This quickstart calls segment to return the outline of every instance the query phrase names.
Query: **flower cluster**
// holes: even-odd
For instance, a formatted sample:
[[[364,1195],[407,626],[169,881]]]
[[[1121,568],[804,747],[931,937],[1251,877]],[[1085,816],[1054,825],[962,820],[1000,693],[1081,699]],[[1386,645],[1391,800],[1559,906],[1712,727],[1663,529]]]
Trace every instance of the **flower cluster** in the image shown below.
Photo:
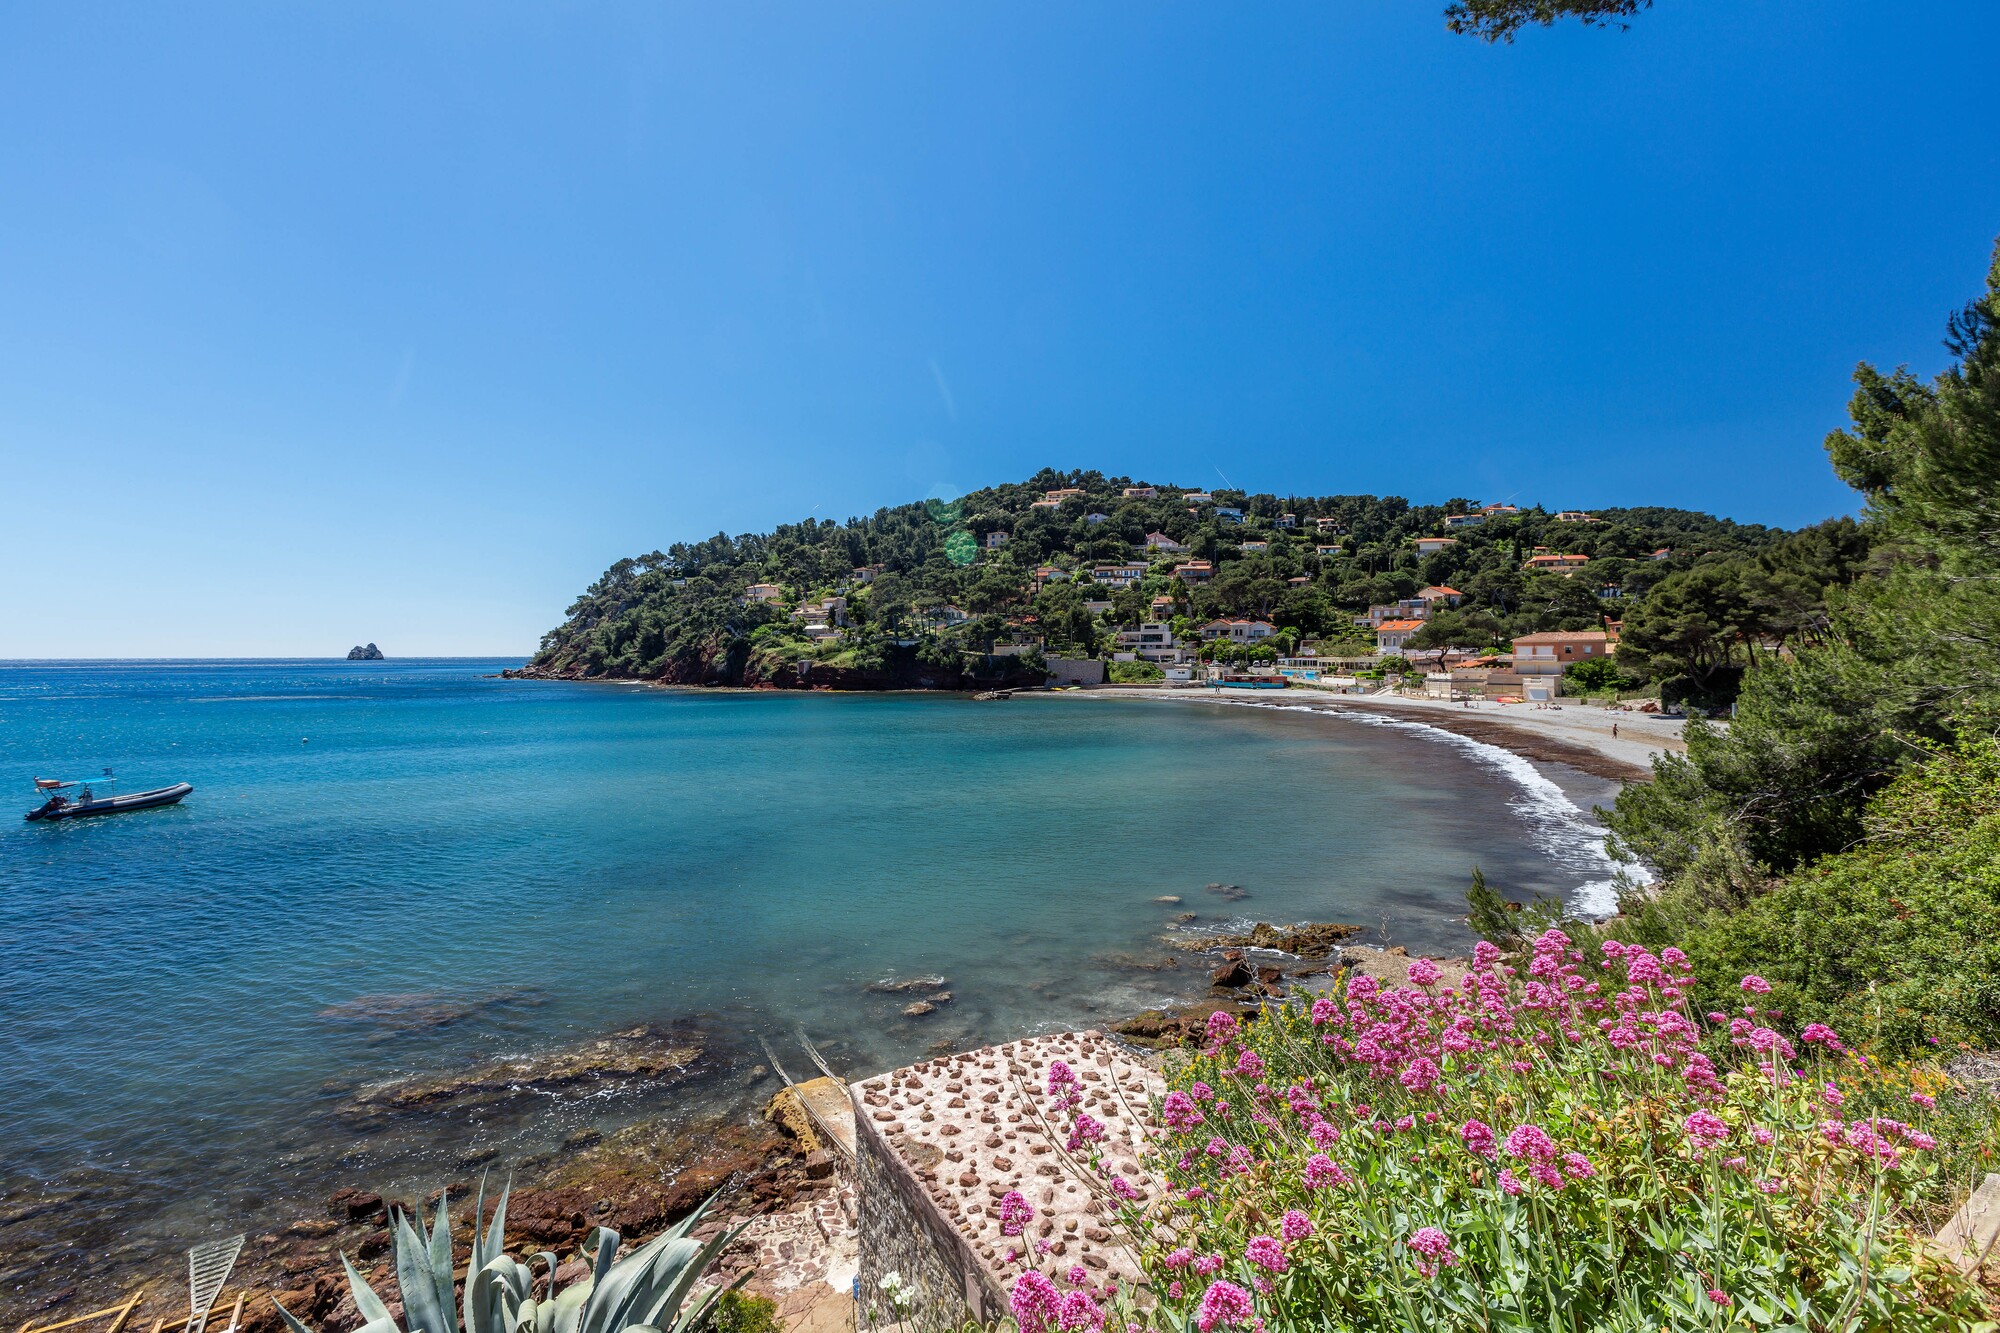
[[[1401,987],[1357,975],[1306,1003],[1273,1008],[1249,1025],[1224,1012],[1210,1017],[1200,1052],[1169,1070],[1171,1089],[1160,1102],[1153,1166],[1169,1186],[1142,1205],[1135,1192],[1108,1190],[1104,1201],[1138,1242],[1152,1294],[1125,1317],[1133,1327],[1265,1332],[1330,1327],[1435,1330],[1462,1326],[1455,1312],[1514,1305],[1511,1321],[1526,1326],[1588,1326],[1645,1307],[1666,1327],[1709,1327],[1718,1308],[1751,1298],[1764,1310],[1788,1310],[1792,1292],[1814,1291],[1831,1311],[1852,1293],[1898,1328],[1952,1328],[1964,1288],[1923,1253],[1897,1209],[1936,1143],[1923,1128],[1879,1114],[1845,1114],[1862,1060],[1819,1023],[1785,1038],[1781,1016],[1758,1007],[1770,986],[1747,975],[1735,1013],[1690,1013],[1697,978],[1685,954],[1606,941],[1588,960],[1561,930],[1548,931],[1517,961],[1482,942],[1463,976],[1418,959]],[[1102,1327],[1105,1319],[1044,1274],[1021,1276],[1014,1311],[1026,1333]],[[1089,1153],[1103,1133],[1074,1099],[1073,1078],[1051,1071],[1048,1094],[1068,1115],[1069,1150]],[[1904,1097],[1912,1120],[1932,1113],[1935,1095],[1918,1089]],[[1857,1272],[1851,1256],[1865,1251],[1873,1267]],[[1677,1249],[1657,1244],[1663,1234],[1687,1237]]]

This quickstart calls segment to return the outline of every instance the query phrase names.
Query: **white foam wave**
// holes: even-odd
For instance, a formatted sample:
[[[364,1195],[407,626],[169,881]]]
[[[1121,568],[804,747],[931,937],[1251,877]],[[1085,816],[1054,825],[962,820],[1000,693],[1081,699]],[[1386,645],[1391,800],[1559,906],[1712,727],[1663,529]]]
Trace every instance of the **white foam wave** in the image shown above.
[[[1568,892],[1566,905],[1581,915],[1606,917],[1617,910],[1618,874],[1638,883],[1651,882],[1645,867],[1615,861],[1605,848],[1608,832],[1531,761],[1504,748],[1413,719],[1394,717],[1371,711],[1226,699],[1212,701],[1220,704],[1317,715],[1339,721],[1403,731],[1457,747],[1470,758],[1506,778],[1517,789],[1509,804],[1528,826],[1538,847],[1556,862],[1591,877]]]

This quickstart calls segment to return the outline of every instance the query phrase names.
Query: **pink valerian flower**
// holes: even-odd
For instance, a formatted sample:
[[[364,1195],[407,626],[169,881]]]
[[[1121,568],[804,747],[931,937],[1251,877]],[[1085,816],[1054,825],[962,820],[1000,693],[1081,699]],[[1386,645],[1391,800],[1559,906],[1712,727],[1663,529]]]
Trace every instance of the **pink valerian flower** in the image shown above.
[[[1836,1084],[1829,1081],[1824,1084],[1822,1094],[1822,1099],[1827,1106],[1837,1108],[1845,1102],[1845,1095]]]
[[[1405,1244],[1418,1258],[1415,1263],[1419,1273],[1426,1278],[1434,1276],[1441,1268],[1455,1266],[1460,1261],[1451,1248],[1448,1236],[1439,1228],[1427,1226],[1420,1229],[1406,1239]]]
[[[1563,1154],[1563,1169],[1571,1179],[1579,1180],[1593,1177],[1597,1174],[1593,1165],[1585,1155],[1574,1151]]]
[[[1509,1135],[1506,1141],[1506,1150],[1512,1156],[1545,1163],[1553,1160],[1557,1154],[1556,1146],[1539,1126],[1529,1123],[1516,1127]]]
[[[1308,1189],[1345,1185],[1353,1178],[1341,1167],[1324,1154],[1314,1154],[1306,1163],[1302,1178],[1304,1186]]]
[[[1254,1049],[1246,1047],[1239,1055],[1236,1065],[1236,1073],[1241,1077],[1254,1080],[1262,1078],[1266,1071],[1266,1064]]]
[[[1027,1224],[1035,1215],[1034,1209],[1019,1191],[1009,1191],[1000,1201],[998,1215],[1002,1234],[1008,1236],[1020,1236]]]
[[[1436,1084],[1440,1076],[1438,1065],[1427,1057],[1419,1055],[1410,1061],[1399,1077],[1399,1082],[1411,1091],[1421,1093],[1430,1091]]]
[[[1235,1016],[1225,1011],[1219,1010],[1209,1016],[1206,1027],[1206,1035],[1209,1046],[1214,1050],[1218,1050],[1237,1037],[1238,1021]]]
[[[1773,1142],[1775,1136],[1773,1131],[1769,1128],[1764,1126],[1757,1126],[1752,1128],[1750,1132],[1753,1140],[1758,1146],[1767,1146]]]
[[[1177,1090],[1167,1094],[1163,1104],[1162,1117],[1169,1128],[1182,1133],[1190,1132],[1203,1123],[1205,1118],[1194,1100],[1187,1093]]]
[[[1089,1280],[1089,1271],[1085,1266],[1078,1264],[1072,1266],[1064,1275],[1064,1280],[1072,1286],[1084,1286]]]
[[[1164,1261],[1167,1267],[1174,1269],[1181,1269],[1189,1267],[1194,1263],[1195,1257],[1187,1247],[1183,1246],[1172,1250],[1165,1256]]]
[[[1065,1061],[1055,1059],[1050,1066],[1047,1078],[1047,1092],[1050,1097],[1060,1099],[1067,1093],[1074,1091],[1078,1086],[1078,1081],[1073,1071]]]
[[[1731,1131],[1726,1123],[1709,1112],[1698,1110],[1686,1117],[1683,1123],[1684,1132],[1698,1150],[1704,1150],[1726,1141],[1730,1136]]]
[[[1283,1273],[1288,1266],[1288,1260],[1278,1239],[1268,1235],[1257,1235],[1246,1244],[1245,1257],[1250,1263],[1274,1273]]]
[[[1467,1121],[1461,1130],[1461,1138],[1466,1148],[1476,1155],[1490,1159],[1496,1155],[1494,1131],[1486,1124],[1476,1119]]]
[[[1209,1100],[1214,1096],[1213,1091],[1205,1082],[1197,1080],[1189,1086],[1188,1093],[1197,1101]]]
[[[1106,1136],[1104,1126],[1098,1121],[1086,1113],[1078,1112],[1066,1143],[1067,1151],[1077,1152],[1089,1145],[1103,1141]]]
[[[1218,1255],[1204,1255],[1196,1259],[1193,1265],[1194,1271],[1203,1276],[1211,1275],[1220,1270],[1224,1263],[1222,1256]]]
[[[1010,1295],[1009,1307],[1023,1333],[1051,1333],[1058,1325],[1062,1294],[1053,1281],[1039,1271],[1029,1270],[1018,1278]]]
[[[1181,1282],[1176,1279],[1168,1283],[1168,1294],[1171,1300],[1179,1300],[1183,1298],[1184,1292]]]
[[[1474,971],[1488,972],[1502,957],[1502,951],[1487,940],[1480,940],[1474,945],[1473,960]]]
[[[1101,1329],[1105,1320],[1105,1314],[1088,1291],[1074,1290],[1062,1295],[1059,1299],[1057,1315],[1058,1327],[1063,1330]]]
[[[1332,1122],[1321,1118],[1314,1121],[1307,1133],[1316,1147],[1329,1148],[1341,1138],[1340,1128]]]
[[[1515,1174],[1512,1170],[1503,1168],[1498,1174],[1498,1183],[1503,1192],[1510,1196],[1517,1196],[1525,1192],[1525,1185]]]
[[[1108,1187],[1111,1193],[1126,1201],[1137,1201],[1142,1197],[1139,1191],[1122,1176],[1113,1176]]]
[[[1411,961],[1407,970],[1407,976],[1410,983],[1419,987],[1427,988],[1437,983],[1442,975],[1442,971],[1435,962],[1427,958],[1420,957]]]
[[[1760,976],[1755,974],[1744,975],[1739,984],[1742,991],[1753,994],[1768,994],[1771,989],[1770,983]]]
[[[1310,1217],[1301,1210],[1293,1209],[1285,1212],[1280,1220],[1280,1233],[1285,1241],[1294,1242],[1304,1239],[1313,1233],[1314,1225]]]
[[[1210,1284],[1202,1297],[1195,1322],[1202,1333],[1210,1333],[1219,1326],[1228,1327],[1251,1325],[1255,1318],[1255,1301],[1248,1291],[1224,1279],[1218,1279]]]
[[[1733,1305],[1733,1298],[1723,1290],[1711,1288],[1706,1290],[1705,1294],[1710,1301],[1719,1306],[1728,1307]]]
[[[1912,1092],[1910,1100],[1915,1104],[1927,1110],[1935,1110],[1935,1097],[1920,1092]]]
[[[1339,1017],[1341,1011],[1338,1002],[1331,997],[1322,996],[1314,1000],[1310,1014],[1312,1023],[1316,1025],[1324,1025]]]
[[[1823,1023],[1809,1023],[1800,1034],[1801,1040],[1808,1044],[1824,1044],[1835,1051],[1841,1048],[1841,1044],[1834,1030]]]

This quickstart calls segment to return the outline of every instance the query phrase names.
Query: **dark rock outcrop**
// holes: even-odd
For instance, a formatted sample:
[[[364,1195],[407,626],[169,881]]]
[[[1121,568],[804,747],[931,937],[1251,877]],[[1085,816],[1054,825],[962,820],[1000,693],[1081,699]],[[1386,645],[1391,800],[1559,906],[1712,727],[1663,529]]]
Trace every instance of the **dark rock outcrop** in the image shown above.
[[[1364,926],[1335,923],[1309,923],[1282,928],[1258,922],[1247,934],[1219,935],[1185,943],[1183,947],[1191,951],[1256,948],[1285,953],[1308,959],[1326,958],[1340,943],[1365,930]]]
[[[384,660],[384,655],[375,643],[371,642],[363,646],[355,646],[346,654],[347,660],[362,660],[375,661]]]

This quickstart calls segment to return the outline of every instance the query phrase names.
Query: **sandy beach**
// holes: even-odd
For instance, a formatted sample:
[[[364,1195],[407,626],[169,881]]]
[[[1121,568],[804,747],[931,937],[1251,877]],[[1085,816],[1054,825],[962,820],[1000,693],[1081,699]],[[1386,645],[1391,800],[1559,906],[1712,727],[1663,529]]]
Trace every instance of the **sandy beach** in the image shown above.
[[[1570,702],[1555,708],[1404,697],[1340,695],[1302,687],[1275,692],[1106,686],[1065,693],[1067,697],[1203,701],[1277,705],[1340,711],[1363,711],[1398,715],[1506,749],[1533,761],[1562,763],[1594,775],[1620,781],[1647,780],[1656,755],[1684,750],[1683,719],[1612,710]]]

